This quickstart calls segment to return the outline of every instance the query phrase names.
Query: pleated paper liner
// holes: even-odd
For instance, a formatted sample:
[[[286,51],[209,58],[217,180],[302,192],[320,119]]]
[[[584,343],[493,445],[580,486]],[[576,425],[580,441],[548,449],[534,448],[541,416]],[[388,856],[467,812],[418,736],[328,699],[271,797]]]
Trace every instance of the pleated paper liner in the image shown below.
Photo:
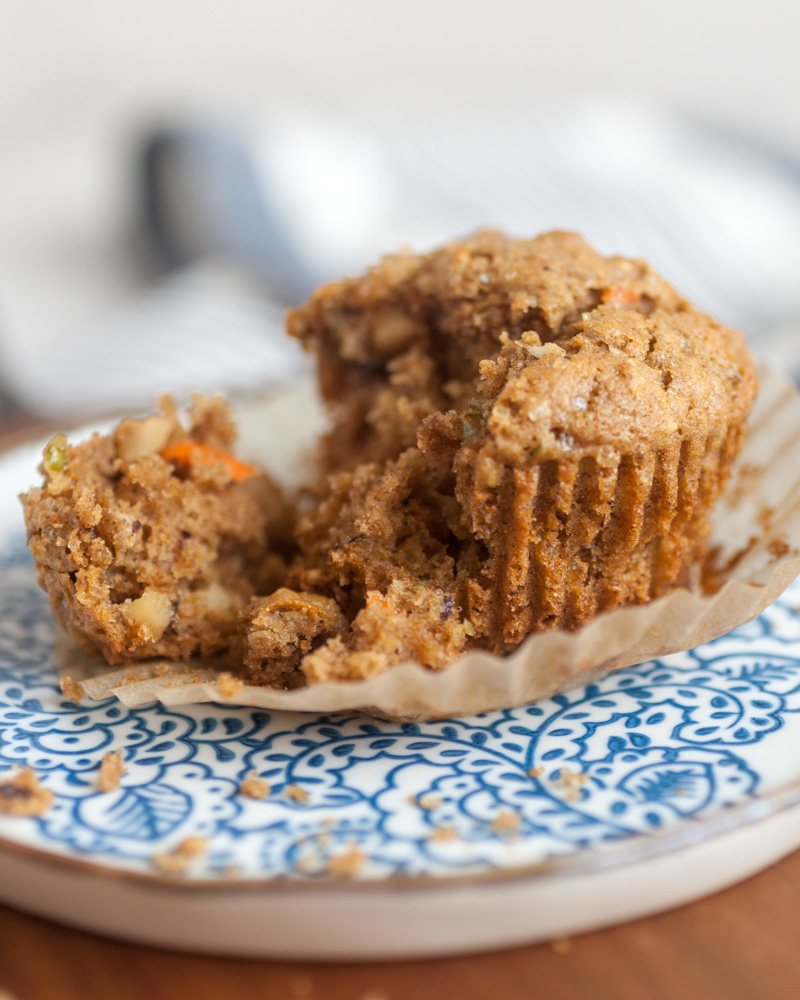
[[[62,636],[56,648],[58,670],[81,684],[85,696],[96,701],[113,695],[126,705],[135,706],[158,700],[168,707],[211,701],[270,709],[326,713],[355,709],[391,719],[420,720],[472,714],[526,704],[588,682],[619,668],[701,645],[757,617],[800,573],[800,393],[778,373],[761,367],[761,389],[750,423],[750,432],[728,488],[715,507],[711,544],[718,569],[716,592],[681,589],[645,605],[624,607],[599,615],[578,632],[554,630],[531,634],[513,653],[503,657],[475,650],[438,672],[410,663],[396,666],[371,679],[360,681],[329,681],[287,692],[222,680],[209,662],[173,663],[139,662],[109,671]],[[307,450],[319,429],[318,415],[301,428],[289,416],[311,411],[307,386],[243,417],[244,440],[257,443],[248,456],[262,459],[274,473],[297,480],[297,455]],[[276,453],[289,463],[284,470],[275,463]],[[279,448],[273,446],[276,436],[282,437]]]

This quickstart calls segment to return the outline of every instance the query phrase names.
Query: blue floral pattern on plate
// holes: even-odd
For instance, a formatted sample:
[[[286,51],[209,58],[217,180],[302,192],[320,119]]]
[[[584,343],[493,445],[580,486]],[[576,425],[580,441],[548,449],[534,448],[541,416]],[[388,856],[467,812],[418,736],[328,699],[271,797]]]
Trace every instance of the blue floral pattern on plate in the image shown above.
[[[0,563],[0,776],[15,765],[29,764],[56,797],[54,806],[38,818],[0,817],[0,837],[63,856],[86,859],[117,869],[152,872],[152,858],[192,835],[208,838],[208,852],[194,874],[232,878],[318,877],[331,871],[336,858],[358,851],[360,877],[470,873],[524,866],[611,841],[636,839],[743,801],[800,775],[792,748],[800,738],[800,593],[797,583],[757,621],[696,650],[616,672],[603,680],[531,706],[468,718],[418,724],[381,722],[359,714],[311,716],[205,704],[174,710],[158,705],[130,709],[113,700],[76,706],[61,695],[52,664],[53,622],[21,540],[15,540]],[[122,748],[127,771],[117,792],[99,793],[96,786],[98,764],[109,750]],[[262,801],[240,795],[241,781],[253,772],[270,783],[270,794]]]

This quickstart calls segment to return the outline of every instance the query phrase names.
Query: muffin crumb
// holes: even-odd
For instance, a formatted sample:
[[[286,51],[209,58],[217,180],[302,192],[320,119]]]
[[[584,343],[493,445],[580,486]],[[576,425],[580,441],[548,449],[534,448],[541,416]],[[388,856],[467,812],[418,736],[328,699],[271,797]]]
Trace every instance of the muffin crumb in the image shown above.
[[[428,840],[435,842],[451,842],[459,839],[458,834],[454,827],[450,826],[440,826],[435,828],[428,838]]]
[[[572,950],[572,942],[570,938],[566,937],[562,937],[551,940],[550,945],[555,954],[564,955],[568,953]]]
[[[585,773],[572,771],[562,768],[559,773],[557,783],[566,793],[566,798],[570,801],[578,801],[582,797],[581,790],[589,780],[589,776]]]
[[[119,788],[121,779],[126,772],[121,750],[117,749],[104,755],[101,762],[98,774],[97,785],[99,791],[105,793],[114,791]]]
[[[82,685],[68,676],[62,676],[59,681],[60,688],[64,696],[69,700],[80,706],[84,695],[84,691]]]
[[[38,817],[47,812],[52,805],[55,798],[54,793],[40,784],[34,771],[30,768],[25,767],[10,778],[0,782],[0,813],[7,815],[22,817]]]
[[[240,693],[244,686],[244,683],[241,678],[235,676],[229,672],[224,672],[218,677],[217,686],[220,694],[226,698],[231,698]]]
[[[263,800],[270,794],[271,786],[267,780],[258,777],[256,771],[251,771],[247,777],[243,779],[239,787],[239,793],[243,796],[258,800]]]
[[[298,804],[303,805],[308,804],[310,800],[309,794],[302,788],[296,785],[286,785],[285,792],[287,797]]]
[[[207,850],[207,842],[206,838],[194,836],[184,839],[173,851],[155,854],[152,858],[153,863],[164,875],[177,875],[184,874],[195,860],[203,856]]]
[[[499,812],[490,825],[492,832],[503,835],[514,835],[518,833],[521,823],[521,818],[518,814],[510,812]]]
[[[361,872],[367,860],[365,856],[357,847],[353,846],[344,853],[332,856],[327,862],[327,873],[335,878],[354,878]]]

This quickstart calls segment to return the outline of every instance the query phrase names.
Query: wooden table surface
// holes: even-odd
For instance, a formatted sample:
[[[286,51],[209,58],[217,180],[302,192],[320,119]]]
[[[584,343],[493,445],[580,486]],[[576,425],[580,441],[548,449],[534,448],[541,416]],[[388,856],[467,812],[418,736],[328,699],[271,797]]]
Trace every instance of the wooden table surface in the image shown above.
[[[551,943],[473,956],[420,961],[353,964],[253,961],[191,955],[118,942],[70,929],[0,905],[0,1000],[174,1000],[185,997],[195,1000],[462,1000],[758,1000],[800,1000],[800,850],[751,879],[708,898],[653,917]],[[31,424],[0,428],[0,451],[32,435]]]

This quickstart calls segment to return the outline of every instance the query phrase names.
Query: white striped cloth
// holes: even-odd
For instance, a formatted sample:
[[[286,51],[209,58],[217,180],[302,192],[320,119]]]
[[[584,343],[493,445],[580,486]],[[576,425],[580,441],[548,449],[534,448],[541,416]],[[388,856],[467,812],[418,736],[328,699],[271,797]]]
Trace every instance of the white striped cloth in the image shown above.
[[[166,259],[183,267],[127,308],[78,338],[54,344],[39,364],[15,372],[18,397],[43,413],[100,412],[147,407],[160,392],[222,389],[234,393],[259,391],[301,372],[305,361],[281,330],[281,311],[320,281],[360,270],[382,253],[403,246],[424,249],[483,226],[497,227],[519,236],[554,228],[579,230],[603,252],[645,257],[697,304],[747,333],[756,350],[800,375],[800,165],[777,152],[672,110],[636,101],[596,99],[532,113],[523,120],[496,116],[422,123],[414,127],[292,114],[276,116],[250,134],[209,127],[176,128],[159,134],[148,144],[146,216],[150,238]]]

